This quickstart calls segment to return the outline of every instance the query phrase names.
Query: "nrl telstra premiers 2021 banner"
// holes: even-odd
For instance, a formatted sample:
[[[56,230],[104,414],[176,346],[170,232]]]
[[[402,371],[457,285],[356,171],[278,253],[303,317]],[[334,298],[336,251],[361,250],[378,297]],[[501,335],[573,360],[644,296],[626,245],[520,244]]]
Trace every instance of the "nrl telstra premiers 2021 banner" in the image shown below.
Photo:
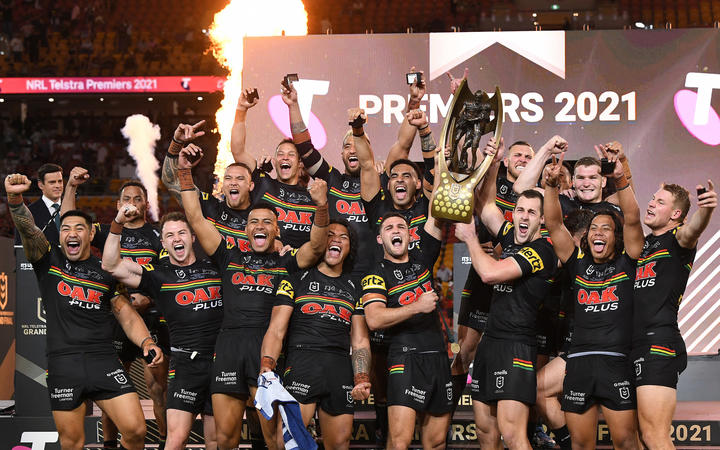
[[[248,148],[257,154],[271,153],[281,138],[290,134],[287,110],[279,95],[280,82],[286,73],[298,73],[300,81],[296,83],[301,110],[315,145],[333,165],[342,166],[340,158],[341,139],[348,128],[345,109],[360,106],[368,113],[367,131],[377,158],[382,160],[395,139],[409,96],[404,74],[413,66],[424,71],[428,89],[420,107],[426,111],[437,137],[451,102],[447,70],[459,78],[468,67],[470,88],[493,92],[496,85],[502,89],[505,121],[503,133],[506,143],[524,139],[537,148],[556,133],[570,141],[568,160],[595,153],[592,145],[617,140],[622,143],[631,161],[641,211],[662,181],[682,184],[694,193],[696,184],[706,184],[709,178],[720,184],[720,71],[720,29],[685,29],[573,32],[499,32],[246,38],[244,48],[244,86],[258,88],[262,102],[248,116]],[[702,239],[680,312],[680,325],[691,353],[715,353],[720,345],[720,266],[712,263],[720,254],[720,214],[716,214]],[[418,144],[411,153],[412,159],[420,160]]]

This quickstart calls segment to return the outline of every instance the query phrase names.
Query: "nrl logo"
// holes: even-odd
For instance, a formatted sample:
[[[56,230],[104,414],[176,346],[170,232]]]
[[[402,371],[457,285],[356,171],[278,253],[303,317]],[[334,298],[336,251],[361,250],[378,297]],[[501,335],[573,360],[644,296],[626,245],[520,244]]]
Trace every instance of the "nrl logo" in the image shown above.
[[[630,392],[628,387],[620,387],[619,390],[620,397],[623,399],[628,399],[630,395]]]
[[[403,275],[401,271],[399,270],[394,270],[394,274],[395,276],[398,280],[402,280],[403,279]]]
[[[504,376],[499,376],[497,377],[496,378],[496,386],[498,389],[502,389],[504,385]]]
[[[309,289],[315,292],[319,291],[319,283],[315,281],[314,281],[309,284]]]
[[[37,301],[37,317],[41,322],[46,323],[46,314],[44,308],[42,304],[42,298],[38,296]]]
[[[175,272],[178,278],[185,278],[186,276],[185,272],[182,270],[175,270]]]
[[[3,271],[0,275],[0,309],[5,309],[8,301],[8,289],[7,274]]]

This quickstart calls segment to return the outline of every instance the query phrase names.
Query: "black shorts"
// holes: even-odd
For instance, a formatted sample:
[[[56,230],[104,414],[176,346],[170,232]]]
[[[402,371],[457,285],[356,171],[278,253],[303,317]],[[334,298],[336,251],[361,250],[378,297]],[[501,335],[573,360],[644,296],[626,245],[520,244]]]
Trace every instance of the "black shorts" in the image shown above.
[[[71,354],[48,357],[47,384],[50,399],[51,411],[67,411],[75,409],[87,399],[94,400],[105,400],[136,391],[130,379],[116,355],[112,354],[94,353],[75,353]]]
[[[299,403],[306,404],[319,403],[321,409],[330,415],[353,414],[354,410],[354,402],[351,393],[354,386],[353,371],[350,356],[326,351],[290,349],[288,354],[287,363],[282,379],[285,388]]]
[[[566,356],[569,351],[572,338],[574,324],[574,320],[572,318],[564,317],[558,319],[558,353],[563,359],[567,360]]]
[[[578,357],[568,357],[561,404],[563,411],[581,414],[597,403],[615,411],[636,409],[636,403],[634,378],[628,357],[614,356],[592,354]]]
[[[164,318],[156,314],[146,314],[142,316],[152,338],[165,355],[170,355],[170,349],[169,330],[166,322]],[[118,356],[123,363],[132,363],[135,359],[143,357],[141,349],[128,339],[124,332],[119,324],[117,324],[113,338],[113,344]]]
[[[211,393],[220,393],[239,396],[249,396],[250,392],[249,387],[256,387],[260,369],[260,350],[265,331],[263,328],[245,328],[241,329],[224,329],[220,331],[216,342],[211,389]]]
[[[484,284],[474,270],[470,270],[462,293],[460,309],[458,316],[458,324],[471,328],[479,332],[484,332],[487,322],[489,314],[492,295],[492,286]]]
[[[515,400],[531,405],[536,403],[536,380],[535,363],[537,355],[536,347],[524,343],[497,339],[485,335],[480,342],[476,354],[473,366],[471,389],[473,400],[480,401],[484,403],[492,403],[502,400]]]
[[[452,385],[449,360],[445,352],[416,353],[410,352],[406,353],[390,353],[387,360],[388,370],[387,406],[397,405],[409,407],[419,412],[428,412],[435,415],[439,415],[451,412],[453,404],[452,391]]]
[[[652,344],[636,345],[631,354],[631,359],[634,365],[636,386],[650,385],[667,386],[676,390],[679,376],[687,366],[687,355],[685,345],[681,337],[673,340],[661,341]]]
[[[195,415],[199,413],[207,413],[213,411],[208,407],[211,403],[210,388],[212,377],[212,358],[210,354],[203,355],[190,359],[189,354],[181,352],[173,352],[168,373],[167,409],[175,409],[189,412]]]

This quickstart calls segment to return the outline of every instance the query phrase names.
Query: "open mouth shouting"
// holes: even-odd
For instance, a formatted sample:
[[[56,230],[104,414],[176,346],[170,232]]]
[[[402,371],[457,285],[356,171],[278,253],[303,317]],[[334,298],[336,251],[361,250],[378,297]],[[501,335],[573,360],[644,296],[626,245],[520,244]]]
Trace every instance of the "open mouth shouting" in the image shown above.
[[[518,230],[519,234],[523,237],[527,237],[528,231],[529,231],[529,227],[528,224],[523,222],[518,224]]]
[[[340,258],[342,251],[340,246],[338,245],[331,245],[328,249],[328,256],[332,258]]]
[[[254,246],[257,248],[262,248],[267,242],[267,234],[263,232],[257,232],[253,234],[253,238]]]
[[[81,246],[80,245],[80,241],[78,240],[70,239],[72,240],[67,240],[66,243],[67,253],[70,255],[79,255]]]
[[[394,249],[399,250],[403,249],[402,248],[402,243],[403,245],[402,239],[400,236],[396,235],[391,238],[391,245]]]
[[[407,189],[405,185],[400,184],[395,186],[395,195],[397,200],[401,201],[406,199],[408,194],[407,193]]]
[[[357,167],[359,163],[359,158],[358,160],[357,156],[352,155],[348,157],[348,166],[352,168],[353,168]]]
[[[601,254],[605,249],[607,244],[605,240],[599,239],[594,239],[592,242],[592,247],[593,251],[597,254]]]
[[[178,243],[173,245],[173,250],[176,255],[177,259],[182,259],[185,255],[185,245],[181,243]]]
[[[237,202],[239,199],[239,191],[240,190],[231,188],[229,191],[229,196],[231,201],[233,202]]]

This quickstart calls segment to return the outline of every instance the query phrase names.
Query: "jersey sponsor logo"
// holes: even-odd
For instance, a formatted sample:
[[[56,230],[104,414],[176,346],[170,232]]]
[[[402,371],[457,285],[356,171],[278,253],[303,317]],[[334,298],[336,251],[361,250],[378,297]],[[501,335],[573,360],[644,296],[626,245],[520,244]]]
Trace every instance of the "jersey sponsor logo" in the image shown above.
[[[253,285],[271,287],[273,286],[274,275],[268,274],[247,275],[241,272],[237,272],[231,277],[231,282],[236,285]]]
[[[152,271],[154,270],[154,266],[151,264],[142,264],[143,268],[147,271]]]
[[[637,289],[654,286],[655,282],[656,273],[654,269],[657,262],[655,261],[651,261],[644,265],[640,266],[636,269],[636,280],[634,284],[634,288]]]
[[[600,292],[596,291],[588,291],[584,289],[578,289],[577,299],[579,304],[586,305],[585,312],[602,312],[617,309],[619,299],[616,294],[617,286],[611,286],[604,289]]]
[[[342,199],[336,201],[335,207],[338,212],[342,214],[360,216],[360,215],[365,216],[366,213],[363,205],[356,201],[347,201]],[[364,221],[368,221],[366,217],[364,217]]]
[[[292,285],[289,281],[285,280],[282,280],[279,286],[277,294],[280,295],[285,295],[291,298],[294,298],[294,289]]]
[[[222,306],[222,295],[220,286],[210,286],[206,288],[199,288],[192,290],[187,290],[179,292],[175,295],[175,300],[178,305],[184,306],[194,304],[195,306],[193,310],[205,309]]]
[[[87,288],[87,289],[80,286],[72,286],[64,281],[60,281],[57,286],[57,292],[62,296],[71,298],[70,304],[79,306],[86,309],[99,309],[103,292],[102,292]]]
[[[344,307],[330,304],[322,304],[315,302],[306,302],[300,308],[301,312],[307,315],[323,314],[327,314],[333,317],[338,318],[349,324],[353,311]]]
[[[234,236],[224,235],[226,242],[233,246],[237,246],[241,252],[249,252],[250,250],[249,242],[247,240],[233,237]],[[227,248],[232,248],[231,246]]]
[[[501,234],[504,236],[508,234],[508,233],[513,227],[514,226],[512,222],[511,223],[512,218],[511,220],[506,222],[502,230]]]
[[[386,290],[385,282],[383,278],[379,276],[373,275],[369,275],[364,277],[361,283],[363,290],[378,289]]]
[[[519,250],[518,254],[526,259],[530,264],[532,268],[532,273],[540,271],[544,269],[544,265],[542,259],[536,251],[530,247],[525,247]]]
[[[404,292],[399,296],[398,301],[399,305],[407,305],[413,303],[417,301],[418,297],[424,293],[432,291],[432,282],[427,280],[421,287],[417,287],[413,290]]]

